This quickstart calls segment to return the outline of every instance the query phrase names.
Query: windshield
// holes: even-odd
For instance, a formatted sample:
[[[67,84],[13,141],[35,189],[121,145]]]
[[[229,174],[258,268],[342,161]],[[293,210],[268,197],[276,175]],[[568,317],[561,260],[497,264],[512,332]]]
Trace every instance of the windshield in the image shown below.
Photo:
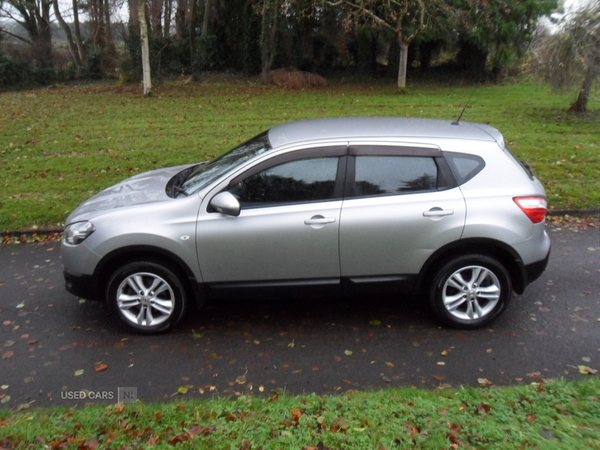
[[[192,194],[199,191],[226,173],[241,165],[254,157],[259,155],[272,148],[268,139],[267,132],[264,132],[212,161],[197,168],[182,185],[183,188],[187,194]]]

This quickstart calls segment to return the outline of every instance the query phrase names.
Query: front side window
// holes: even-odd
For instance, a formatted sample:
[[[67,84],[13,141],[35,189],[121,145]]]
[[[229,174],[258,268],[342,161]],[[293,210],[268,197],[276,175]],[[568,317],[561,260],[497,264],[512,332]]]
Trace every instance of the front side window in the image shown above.
[[[355,179],[352,189],[352,196],[359,197],[363,196],[400,194],[414,192],[432,191],[437,189],[437,167],[433,157],[393,156],[356,156]]]
[[[292,161],[275,166],[255,174],[241,181],[228,190],[239,199],[242,208],[280,205],[293,203],[323,201],[335,199],[335,185],[339,157],[321,157]]]

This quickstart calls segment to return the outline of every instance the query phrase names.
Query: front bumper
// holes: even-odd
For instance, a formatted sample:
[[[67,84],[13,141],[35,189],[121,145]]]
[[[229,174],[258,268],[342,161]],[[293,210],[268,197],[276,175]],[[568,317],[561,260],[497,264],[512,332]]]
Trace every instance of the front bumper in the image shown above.
[[[89,300],[101,300],[102,296],[95,284],[92,276],[82,275],[73,275],[64,270],[65,286],[66,290],[77,297]]]

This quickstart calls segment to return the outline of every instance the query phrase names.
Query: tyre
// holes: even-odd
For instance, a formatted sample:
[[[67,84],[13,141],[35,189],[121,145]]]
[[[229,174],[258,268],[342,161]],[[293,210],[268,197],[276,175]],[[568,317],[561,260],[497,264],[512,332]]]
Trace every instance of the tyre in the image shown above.
[[[512,295],[512,286],[510,277],[504,266],[494,258],[486,255],[471,254],[457,257],[444,264],[433,276],[429,294],[429,298],[431,306],[438,318],[445,324],[454,328],[471,329],[481,327],[492,322],[506,309]]]
[[[109,308],[116,316],[120,325],[129,331],[146,334],[164,332],[175,326],[183,317],[187,308],[188,300],[185,288],[178,275],[169,267],[157,262],[144,261],[128,263],[122,266],[113,273],[108,282],[106,297]]]

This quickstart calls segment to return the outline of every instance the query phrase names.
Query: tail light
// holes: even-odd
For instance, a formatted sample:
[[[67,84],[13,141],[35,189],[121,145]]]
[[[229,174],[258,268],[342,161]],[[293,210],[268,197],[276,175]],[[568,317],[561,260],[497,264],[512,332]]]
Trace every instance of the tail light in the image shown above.
[[[513,199],[521,209],[528,217],[533,223],[537,223],[541,222],[545,219],[547,212],[547,200],[543,197],[517,197]]]

